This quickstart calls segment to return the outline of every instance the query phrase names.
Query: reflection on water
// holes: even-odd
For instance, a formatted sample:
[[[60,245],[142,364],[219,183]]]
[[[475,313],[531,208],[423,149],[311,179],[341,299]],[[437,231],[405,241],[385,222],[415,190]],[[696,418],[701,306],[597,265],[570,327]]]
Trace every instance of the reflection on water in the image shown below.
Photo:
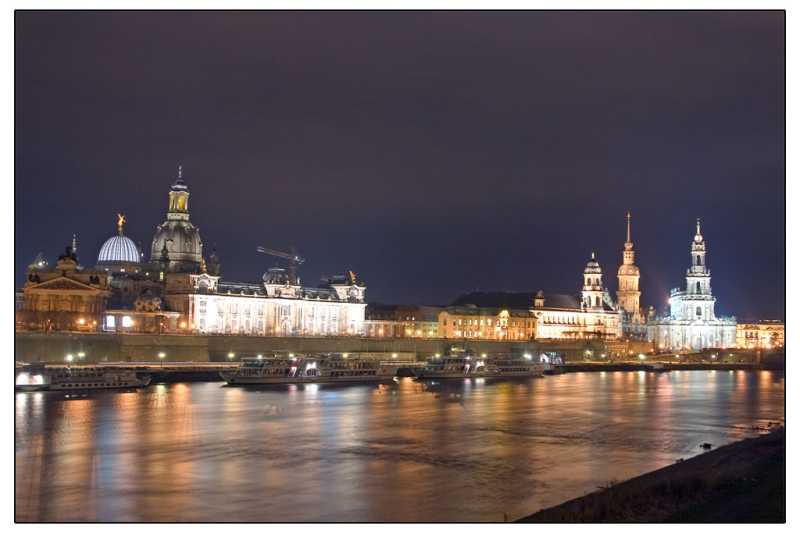
[[[621,372],[564,374],[540,379],[501,381],[416,382],[406,378],[390,385],[292,386],[243,389],[212,383],[157,385],[135,392],[96,392],[67,398],[63,393],[17,393],[16,398],[16,519],[23,521],[460,521],[495,521],[515,518],[580,495],[612,480],[622,480],[699,453],[702,441],[720,445],[757,433],[756,427],[784,420],[784,374],[779,372],[675,371],[669,373]]]

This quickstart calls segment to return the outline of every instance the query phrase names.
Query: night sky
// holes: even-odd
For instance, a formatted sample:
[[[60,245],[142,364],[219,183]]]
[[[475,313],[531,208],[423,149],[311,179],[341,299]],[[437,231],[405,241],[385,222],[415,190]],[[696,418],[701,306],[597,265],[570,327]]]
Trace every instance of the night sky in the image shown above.
[[[181,162],[191,193],[191,219],[200,229],[207,253],[216,244],[225,280],[255,282],[275,261],[254,251],[257,244],[285,250],[293,243],[307,260],[300,273],[304,283],[316,285],[320,276],[352,269],[366,282],[369,302],[447,304],[465,290],[500,290],[578,293],[589,254],[595,250],[613,295],[625,236],[625,212],[632,210],[636,261],[642,272],[642,303],[663,309],[669,289],[683,284],[696,217],[702,217],[718,314],[749,318],[783,318],[785,285],[784,12],[310,12],[16,12],[16,189],[15,286],[23,286],[26,266],[40,250],[52,263],[77,232],[81,264],[93,265],[102,242],[116,232],[116,212],[127,214],[126,234],[149,249],[154,227],[165,218],[168,189]]]

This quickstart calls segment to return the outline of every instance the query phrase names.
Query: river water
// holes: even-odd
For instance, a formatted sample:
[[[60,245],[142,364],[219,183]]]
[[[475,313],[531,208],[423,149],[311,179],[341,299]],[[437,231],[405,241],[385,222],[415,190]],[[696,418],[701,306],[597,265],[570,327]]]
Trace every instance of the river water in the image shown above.
[[[73,397],[54,392],[17,393],[15,437],[16,519],[22,521],[489,521],[512,520],[581,495],[611,481],[629,478],[701,453],[701,442],[718,446],[759,433],[756,427],[784,420],[784,374],[780,372],[716,371],[574,373],[519,381],[416,382],[406,377],[391,385],[293,385],[252,389],[228,387],[220,383],[157,384],[135,392],[95,392]]]

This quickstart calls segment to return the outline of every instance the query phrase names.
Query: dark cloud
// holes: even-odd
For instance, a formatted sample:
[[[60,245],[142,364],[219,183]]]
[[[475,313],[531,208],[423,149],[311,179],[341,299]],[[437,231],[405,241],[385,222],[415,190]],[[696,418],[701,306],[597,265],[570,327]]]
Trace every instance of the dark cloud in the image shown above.
[[[89,265],[104,239],[113,234],[116,211],[128,213],[128,234],[149,246],[153,228],[164,216],[167,189],[179,160],[192,191],[192,217],[208,246],[216,242],[228,279],[255,280],[270,262],[253,252],[257,243],[283,248],[294,242],[307,256],[306,280],[349,267],[368,282],[370,300],[443,303],[469,288],[578,291],[583,263],[595,249],[612,289],[621,257],[625,211],[631,208],[645,304],[663,305],[668,288],[682,284],[695,217],[703,217],[719,313],[782,318],[784,303],[784,12],[311,12],[16,12],[16,274],[21,284],[25,266],[39,250],[54,257],[75,231],[80,235],[82,260]]]

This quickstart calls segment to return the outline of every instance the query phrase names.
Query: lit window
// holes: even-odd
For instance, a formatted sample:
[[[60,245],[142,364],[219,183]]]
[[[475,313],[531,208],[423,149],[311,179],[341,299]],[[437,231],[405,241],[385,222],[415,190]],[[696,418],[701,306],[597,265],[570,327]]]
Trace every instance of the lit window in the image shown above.
[[[114,328],[115,326],[115,317],[112,315],[107,315],[106,318],[106,327],[109,328]]]
[[[133,322],[130,316],[126,315],[122,317],[122,326],[125,327],[131,327],[133,323]]]

